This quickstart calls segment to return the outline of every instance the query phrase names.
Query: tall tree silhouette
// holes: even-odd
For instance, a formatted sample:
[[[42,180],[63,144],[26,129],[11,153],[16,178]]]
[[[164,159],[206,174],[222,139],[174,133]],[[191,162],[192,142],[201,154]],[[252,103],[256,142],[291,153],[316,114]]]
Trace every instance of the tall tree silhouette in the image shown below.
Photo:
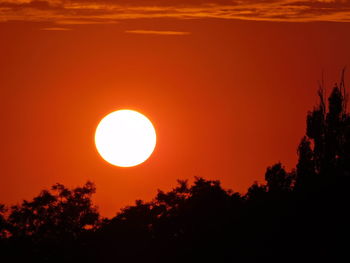
[[[344,82],[344,72],[343,70],[342,78],[339,86],[337,85],[333,88],[328,99],[328,107],[326,107],[324,91],[323,86],[319,89],[318,93],[320,101],[318,106],[312,111],[308,113],[307,120],[307,129],[306,136],[302,141],[298,148],[299,160],[297,167],[297,177],[299,182],[304,179],[307,175],[312,176],[316,174],[322,177],[332,177],[350,174],[349,165],[349,123],[349,115],[347,112],[347,95]],[[314,171],[311,170],[314,165]]]

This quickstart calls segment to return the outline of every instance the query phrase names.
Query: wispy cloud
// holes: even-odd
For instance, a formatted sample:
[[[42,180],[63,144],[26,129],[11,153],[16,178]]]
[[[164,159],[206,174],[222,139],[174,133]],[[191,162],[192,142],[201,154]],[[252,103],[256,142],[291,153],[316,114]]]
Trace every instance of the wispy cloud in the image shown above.
[[[151,18],[165,18],[190,19],[212,18],[254,20],[277,21],[303,22],[314,21],[327,21],[350,22],[350,0],[99,0],[0,0],[0,21],[22,20],[23,21],[44,21],[53,22],[59,24],[81,24],[104,23],[113,23],[119,20],[128,19]]]
[[[164,31],[146,30],[127,30],[126,33],[137,34],[143,34],[160,35],[188,35],[191,33],[189,32],[170,31]]]
[[[39,30],[52,31],[68,31],[72,30],[70,28],[56,27],[45,27],[47,28],[42,28]]]

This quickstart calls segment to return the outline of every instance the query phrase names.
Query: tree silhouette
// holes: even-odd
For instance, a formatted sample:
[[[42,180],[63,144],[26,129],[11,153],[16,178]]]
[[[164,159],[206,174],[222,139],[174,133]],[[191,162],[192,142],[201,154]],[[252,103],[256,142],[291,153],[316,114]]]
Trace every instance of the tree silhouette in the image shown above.
[[[259,182],[254,182],[248,189],[247,194],[246,192],[245,198],[248,200],[264,200],[264,198],[266,195],[267,189],[266,185],[262,184],[257,183]]]
[[[92,205],[91,196],[95,191],[94,183],[88,182],[84,186],[71,189],[69,189],[60,184],[53,185],[50,191],[44,190],[36,197],[31,201],[24,200],[21,205],[12,206],[9,212],[5,229],[9,236],[8,245],[11,249],[6,251],[8,256],[13,260],[29,260],[44,261],[49,259],[52,261],[67,260],[72,257],[72,250],[76,241],[86,232],[97,227],[99,220],[99,215],[96,208]],[[26,251],[26,257],[22,254],[15,254],[16,249]]]
[[[265,179],[267,183],[267,188],[268,192],[272,192],[276,193],[287,192],[292,190],[293,175],[291,173],[287,173],[281,163],[280,162],[268,168],[267,169],[265,175]]]
[[[347,112],[347,95],[344,82],[344,71],[343,71],[340,86],[335,85],[328,99],[328,110],[325,103],[324,90],[322,86],[318,93],[320,99],[320,103],[313,111],[308,113],[307,120],[307,137],[301,143],[299,147],[299,175],[304,176],[313,172],[307,170],[312,168],[311,159],[314,163],[315,169],[315,173],[322,177],[327,176],[332,176],[349,175],[349,167],[348,163],[349,159],[349,115]],[[312,155],[308,149],[306,143],[309,141],[313,146],[313,151],[309,145]],[[305,158],[309,158],[308,162]]]
[[[4,213],[6,212],[6,210],[5,205],[1,204],[0,204],[0,239],[5,238],[6,238],[7,234],[6,232],[7,226],[7,221],[6,221]]]
[[[314,154],[312,149],[310,140],[305,136],[304,136],[300,143],[297,151],[298,155],[298,162],[296,166],[295,191],[296,190],[300,190],[304,188],[310,188],[310,186],[316,179],[315,174],[316,176]]]
[[[37,241],[50,239],[55,240],[65,237],[75,238],[86,229],[96,227],[99,217],[96,207],[92,207],[91,196],[95,191],[95,187],[91,182],[87,182],[83,187],[78,187],[72,190],[69,189],[60,184],[53,185],[50,191],[44,190],[36,197],[31,201],[24,200],[21,205],[12,206],[8,221],[12,227],[9,230],[13,237],[19,237],[28,236]]]

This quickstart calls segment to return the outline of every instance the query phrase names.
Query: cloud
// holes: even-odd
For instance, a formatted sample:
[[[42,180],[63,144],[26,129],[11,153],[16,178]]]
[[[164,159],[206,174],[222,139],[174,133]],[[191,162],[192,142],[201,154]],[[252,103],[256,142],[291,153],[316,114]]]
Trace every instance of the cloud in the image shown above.
[[[13,20],[28,21],[42,21],[51,22],[59,24],[70,24],[113,23],[120,20],[130,19],[151,18],[200,19],[205,18],[236,19],[253,20],[298,22],[323,21],[350,22],[350,0],[98,0],[42,0],[38,1],[26,0],[0,0],[0,21],[9,21]]]
[[[126,33],[137,34],[143,34],[160,35],[188,35],[191,33],[189,32],[171,31],[164,31],[146,30],[127,30]]]
[[[41,28],[40,30],[51,31],[68,31],[72,30],[70,28],[56,27],[49,27],[45,28]]]

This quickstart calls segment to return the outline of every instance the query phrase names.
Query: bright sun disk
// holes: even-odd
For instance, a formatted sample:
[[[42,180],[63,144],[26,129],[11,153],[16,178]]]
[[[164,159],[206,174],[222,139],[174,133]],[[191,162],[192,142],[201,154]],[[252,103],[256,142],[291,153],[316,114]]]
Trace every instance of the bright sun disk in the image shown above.
[[[128,167],[135,166],[142,163],[150,157],[156,145],[156,133],[154,128],[149,119],[140,113],[132,110],[119,110],[109,114],[102,119],[98,125],[95,134],[95,142],[97,150],[103,159],[114,165],[122,167]]]

